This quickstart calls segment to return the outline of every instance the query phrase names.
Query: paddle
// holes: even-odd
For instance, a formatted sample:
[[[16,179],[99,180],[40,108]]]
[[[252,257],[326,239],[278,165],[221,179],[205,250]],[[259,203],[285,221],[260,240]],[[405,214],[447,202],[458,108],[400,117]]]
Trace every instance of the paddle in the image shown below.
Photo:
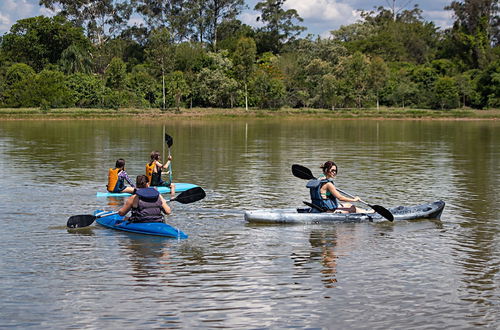
[[[78,228],[85,227],[90,225],[98,218],[109,215],[119,213],[117,212],[103,212],[103,214],[93,215],[78,215],[72,216],[68,219],[67,223],[67,227],[72,228]],[[169,200],[169,202],[175,201],[183,204],[187,204],[195,202],[203,199],[206,195],[205,191],[200,187],[195,187],[180,193],[177,197]]]
[[[164,140],[167,144],[168,148],[168,154],[169,158],[171,156],[170,149],[173,144],[173,138],[169,135],[164,132]],[[173,179],[172,167],[171,163],[170,161],[168,169],[169,171],[169,180],[171,184]]]
[[[293,175],[299,178],[307,180],[316,179],[312,173],[311,170],[303,166],[296,164],[292,165],[292,171]],[[368,206],[374,210],[374,211],[382,216],[388,220],[392,222],[394,218],[393,214],[387,209],[382,206],[378,205],[372,205],[360,199],[359,202]],[[348,193],[337,188],[339,192],[351,198],[354,198],[354,196]]]

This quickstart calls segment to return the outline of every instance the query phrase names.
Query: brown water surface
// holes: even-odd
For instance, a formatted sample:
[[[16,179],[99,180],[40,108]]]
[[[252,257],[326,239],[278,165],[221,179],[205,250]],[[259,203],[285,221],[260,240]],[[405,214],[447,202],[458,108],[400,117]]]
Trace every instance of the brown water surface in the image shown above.
[[[219,121],[209,120],[141,121],[121,120],[0,121],[0,203],[2,208],[0,238],[0,327],[44,329],[63,328],[288,328],[382,329],[437,328],[460,329],[500,327],[500,204],[500,123],[496,121],[400,121],[236,119]],[[172,203],[174,213],[167,221],[190,235],[183,241],[117,232],[94,225],[71,232],[64,227],[70,215],[91,213],[96,209],[117,209],[123,198],[96,198],[96,192],[105,190],[107,169],[121,156],[127,160],[127,171],[132,177],[141,174],[152,150],[163,150],[163,124],[174,139],[172,148],[174,181],[196,183],[208,192],[205,200],[187,205]],[[419,220],[376,224],[367,223],[326,225],[258,226],[245,223],[242,211],[260,208],[282,208],[300,206],[309,196],[304,182],[292,176],[290,168],[295,162],[311,168],[317,176],[321,161],[335,159],[340,171],[335,184],[371,203],[386,206],[416,204],[441,199],[448,203],[440,221]]]

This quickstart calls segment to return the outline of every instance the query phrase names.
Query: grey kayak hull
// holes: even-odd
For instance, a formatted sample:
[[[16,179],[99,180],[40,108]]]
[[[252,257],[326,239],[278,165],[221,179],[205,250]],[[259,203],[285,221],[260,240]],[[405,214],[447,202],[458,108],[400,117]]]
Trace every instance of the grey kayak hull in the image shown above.
[[[266,224],[277,223],[284,223],[288,224],[299,223],[336,223],[369,222],[377,222],[388,221],[377,213],[351,213],[347,214],[337,213],[309,213],[306,207],[301,209],[276,209],[245,211],[245,221],[252,223],[262,223]],[[394,216],[394,221],[404,220],[425,219],[439,219],[443,211],[445,205],[444,201],[439,200],[431,203],[409,206],[399,206],[388,209]]]

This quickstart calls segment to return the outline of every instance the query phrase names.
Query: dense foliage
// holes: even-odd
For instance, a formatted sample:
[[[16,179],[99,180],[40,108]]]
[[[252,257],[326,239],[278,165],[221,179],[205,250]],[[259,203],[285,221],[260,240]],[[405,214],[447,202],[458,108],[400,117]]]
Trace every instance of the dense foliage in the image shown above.
[[[242,0],[41,0],[39,4],[59,12],[55,17],[35,17],[19,20],[0,39],[0,107],[40,107],[44,109],[62,107],[103,107],[174,108],[178,111],[183,107],[241,107],[278,108],[283,106],[320,108],[411,107],[438,109],[469,107],[481,109],[500,107],[499,0],[475,0],[453,1],[444,9],[452,11],[455,20],[452,27],[442,30],[424,19],[418,6],[397,12],[381,7],[362,13],[359,21],[331,32],[329,38],[299,37],[305,29],[296,10],[283,8],[286,0],[262,0],[255,5],[262,27],[253,28],[236,19],[246,5]],[[132,25],[131,17],[141,17],[141,25]]]

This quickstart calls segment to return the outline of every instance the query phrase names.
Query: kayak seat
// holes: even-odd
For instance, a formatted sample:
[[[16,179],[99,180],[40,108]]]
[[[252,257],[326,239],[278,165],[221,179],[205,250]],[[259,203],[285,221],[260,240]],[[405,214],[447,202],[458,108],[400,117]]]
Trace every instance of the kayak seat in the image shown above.
[[[315,209],[320,212],[326,212],[326,210],[312,203],[305,201],[303,201],[304,204],[310,207]]]

